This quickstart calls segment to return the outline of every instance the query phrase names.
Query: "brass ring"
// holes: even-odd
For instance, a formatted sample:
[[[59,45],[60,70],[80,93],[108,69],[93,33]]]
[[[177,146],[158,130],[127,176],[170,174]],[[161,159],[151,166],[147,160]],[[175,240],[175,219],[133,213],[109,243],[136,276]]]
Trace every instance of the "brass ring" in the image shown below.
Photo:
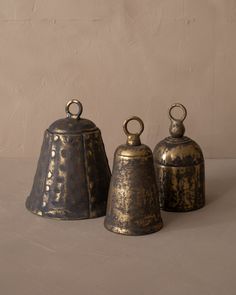
[[[136,116],[132,116],[134,117],[131,117],[128,119],[124,121],[123,126],[124,131],[127,136],[130,135],[136,135],[140,136],[142,133],[144,129],[144,124],[142,120],[138,117]],[[130,121],[133,121],[131,120],[135,120],[139,122],[140,126],[140,128],[139,132],[135,133],[133,133],[129,132],[127,126]]]
[[[78,100],[77,99],[73,99],[69,101],[68,101],[67,105],[66,103],[65,111],[67,115],[67,117],[71,118],[78,119],[82,113],[83,109],[82,103]],[[78,112],[75,114],[71,113],[69,109],[72,104],[77,104],[78,108]]]
[[[170,107],[169,112],[169,116],[171,120],[178,121],[182,121],[182,123],[185,119],[187,115],[187,111],[185,107],[181,104],[179,103],[175,103]],[[183,112],[183,114],[181,118],[179,119],[174,118],[172,114],[171,113],[174,108],[177,108],[175,107],[180,108],[181,108],[181,109]]]

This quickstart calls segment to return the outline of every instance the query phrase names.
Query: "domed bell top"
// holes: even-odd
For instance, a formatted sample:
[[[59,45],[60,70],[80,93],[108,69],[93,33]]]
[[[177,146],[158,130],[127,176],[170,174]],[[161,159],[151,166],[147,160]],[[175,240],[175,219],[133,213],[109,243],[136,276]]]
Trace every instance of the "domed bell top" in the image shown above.
[[[140,136],[143,133],[144,127],[143,121],[138,117],[137,116],[133,116],[125,121],[123,125],[123,129],[125,134],[127,135],[127,140],[126,144],[123,144],[118,147],[115,153],[117,156],[132,157],[145,157],[152,156],[152,152],[150,148],[146,145],[142,144],[141,145]],[[140,124],[140,128],[139,132],[135,133],[130,133],[128,130],[128,123],[133,120],[138,122]]]
[[[67,117],[56,121],[49,126],[44,135],[44,139],[33,184],[32,190],[26,202],[26,207],[32,212],[41,216],[60,219],[80,219],[97,217],[105,214],[107,197],[110,178],[110,171],[100,131],[92,121],[80,118],[83,110],[82,104],[78,100],[74,99],[67,103],[65,110]],[[75,103],[78,107],[78,112],[74,114],[70,111],[70,106]]]
[[[160,213],[159,200],[156,185],[152,151],[149,147],[141,143],[140,136],[144,129],[143,121],[137,117],[132,117],[125,121],[123,126],[125,134],[127,135],[127,143],[119,146],[116,150],[114,157],[112,176],[109,189],[107,210],[104,224],[107,229],[113,232],[128,235],[143,235],[158,231],[162,228],[162,221]],[[132,120],[139,121],[140,127],[139,133],[130,133],[127,128],[127,124]]]
[[[166,138],[156,145],[154,152],[155,156],[155,160],[161,165],[172,166],[189,166],[198,164],[204,161],[203,154],[198,144],[194,141],[188,137],[184,136],[185,128],[183,122],[187,115],[187,111],[185,107],[178,103],[174,103],[171,107],[169,111],[169,116],[171,123],[169,130],[171,136]],[[171,112],[176,107],[183,109],[183,114],[182,118],[178,119],[174,118]]]
[[[205,203],[205,185],[204,158],[201,149],[197,143],[188,137],[184,136],[185,128],[183,123],[187,115],[187,110],[182,104],[174,103],[169,110],[169,116],[171,123],[169,130],[171,135],[157,144],[153,152],[154,156],[156,175],[159,187],[159,191],[161,206],[164,210],[171,211],[189,211],[201,208]],[[173,116],[172,111],[175,108],[180,108],[183,112],[182,117],[178,119]]]

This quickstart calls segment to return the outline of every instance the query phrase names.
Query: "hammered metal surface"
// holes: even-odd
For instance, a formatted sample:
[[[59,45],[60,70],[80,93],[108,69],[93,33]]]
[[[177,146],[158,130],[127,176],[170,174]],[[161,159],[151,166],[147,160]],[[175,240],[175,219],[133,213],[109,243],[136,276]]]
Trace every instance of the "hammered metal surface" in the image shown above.
[[[33,184],[32,190],[26,202],[26,207],[32,212],[40,216],[61,219],[76,219],[93,218],[105,215],[110,178],[111,175],[100,130],[96,127],[94,123],[86,119],[80,119],[80,115],[82,111],[82,106],[80,102],[76,100],[68,102],[67,107],[74,102],[81,106],[79,115],[74,115],[70,113],[67,118],[58,120],[53,123],[45,133],[37,168]]]
[[[78,135],[51,134],[46,130],[37,169],[31,193],[27,200],[26,205],[29,210],[37,214],[42,216],[63,219],[76,219],[91,218],[105,215],[107,197],[110,178],[110,172],[100,132],[98,129],[97,131]]]
[[[156,163],[157,183],[159,190],[160,203],[161,208],[167,211],[190,211],[202,208],[205,203],[204,172],[204,163],[196,165],[187,167],[172,167],[162,166]]]

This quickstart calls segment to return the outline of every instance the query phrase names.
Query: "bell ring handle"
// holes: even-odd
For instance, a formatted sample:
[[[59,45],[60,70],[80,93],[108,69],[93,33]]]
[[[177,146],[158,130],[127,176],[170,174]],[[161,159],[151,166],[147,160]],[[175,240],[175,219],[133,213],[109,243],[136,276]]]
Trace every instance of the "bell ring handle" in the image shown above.
[[[142,120],[138,117],[136,116],[134,116],[124,121],[123,126],[124,131],[127,136],[133,135],[138,136],[140,136],[142,133],[144,129],[144,124]],[[140,130],[136,133],[131,133],[128,129],[128,123],[133,120],[138,122],[140,125]]]
[[[67,117],[75,119],[79,119],[81,114],[82,114],[83,108],[82,104],[79,100],[75,99],[71,99],[73,100],[68,101],[67,105],[66,103],[65,111],[67,115]],[[70,107],[72,104],[76,104],[78,107],[78,111],[77,113],[73,113],[70,111]]]
[[[170,107],[169,112],[169,118],[174,121],[179,121],[183,122],[186,118],[187,114],[187,110],[186,109],[182,104],[178,103],[175,103]],[[183,112],[182,117],[179,119],[175,118],[172,114],[172,110],[175,108],[180,108]]]

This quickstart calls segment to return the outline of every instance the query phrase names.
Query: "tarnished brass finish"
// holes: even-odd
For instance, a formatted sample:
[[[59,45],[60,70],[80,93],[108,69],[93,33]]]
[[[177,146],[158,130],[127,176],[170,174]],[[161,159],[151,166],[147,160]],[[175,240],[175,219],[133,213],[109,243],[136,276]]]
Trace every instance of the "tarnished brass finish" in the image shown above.
[[[140,143],[140,136],[143,131],[144,127],[142,120],[137,117],[132,117],[124,122],[123,128],[127,136],[127,143],[118,147],[115,153],[114,158],[113,169],[109,191],[107,210],[104,224],[107,229],[113,232],[128,235],[143,235],[158,231],[162,228],[162,221],[160,213],[159,201],[156,183],[152,152],[149,147]],[[127,124],[132,120],[137,120],[140,124],[140,129],[139,133],[130,133],[127,128]]]
[[[40,216],[59,219],[78,219],[93,218],[105,215],[110,178],[110,171],[100,130],[89,120],[80,118],[82,111],[82,104],[77,100],[72,100],[67,103],[66,108],[67,118],[57,120],[45,131],[43,143],[36,173],[31,193],[27,199],[26,206],[30,211]],[[72,103],[77,104],[79,109],[77,114],[72,114],[69,109]]]
[[[156,145],[154,152],[154,159],[157,182],[159,193],[161,208],[167,211],[184,212],[198,209],[204,206],[205,202],[205,180],[204,159],[202,151],[198,144],[188,137],[184,136],[185,129],[183,122],[187,115],[186,108],[182,105],[177,103],[172,105],[169,111],[169,116],[171,121],[170,132],[171,136],[166,138]],[[171,111],[176,107],[181,108],[183,112],[182,118],[178,119],[174,118]]]

